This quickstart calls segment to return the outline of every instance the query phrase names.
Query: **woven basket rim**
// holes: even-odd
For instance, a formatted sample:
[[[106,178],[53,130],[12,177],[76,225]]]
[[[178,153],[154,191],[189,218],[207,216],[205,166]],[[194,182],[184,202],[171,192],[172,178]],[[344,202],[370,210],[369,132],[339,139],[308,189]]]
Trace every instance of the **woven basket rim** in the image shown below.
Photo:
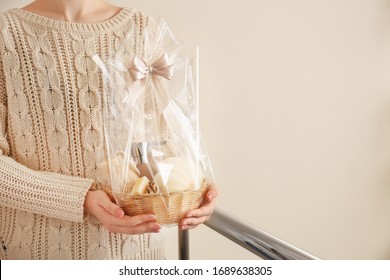
[[[144,194],[131,195],[131,194],[114,193],[110,192],[114,195],[128,196],[137,197],[148,197],[163,196],[167,196],[181,194],[195,192],[199,191],[204,189],[204,187],[203,187],[196,189],[192,190],[188,190],[181,192],[176,192],[162,193]]]
[[[176,195],[185,194],[193,192],[195,193],[200,191],[204,191],[207,187],[209,183],[205,178],[201,183],[199,187],[195,189],[191,189],[180,192],[175,192],[161,193],[161,192],[149,194],[144,194],[116,193],[112,192],[111,188],[107,187],[104,187],[103,190],[110,193],[115,196],[129,197],[130,196],[135,198],[139,197],[140,198],[145,198],[147,197],[152,198],[157,196],[161,197],[162,196],[167,197],[172,195]]]

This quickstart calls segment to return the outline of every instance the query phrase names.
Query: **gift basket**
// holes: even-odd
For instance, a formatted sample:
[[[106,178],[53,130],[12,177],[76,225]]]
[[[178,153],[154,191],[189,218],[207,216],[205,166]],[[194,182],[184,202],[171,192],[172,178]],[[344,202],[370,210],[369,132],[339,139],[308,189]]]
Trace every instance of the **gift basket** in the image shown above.
[[[178,223],[188,211],[199,208],[207,187],[214,179],[209,160],[201,140],[199,124],[198,51],[177,41],[165,22],[161,20],[145,28],[143,47],[140,55],[127,51],[114,54],[106,58],[94,57],[102,72],[104,84],[103,105],[104,149],[99,151],[96,180],[98,187],[107,192],[110,196],[124,211],[127,215],[154,214],[161,225],[173,225]],[[127,44],[138,44],[129,34],[124,41]]]

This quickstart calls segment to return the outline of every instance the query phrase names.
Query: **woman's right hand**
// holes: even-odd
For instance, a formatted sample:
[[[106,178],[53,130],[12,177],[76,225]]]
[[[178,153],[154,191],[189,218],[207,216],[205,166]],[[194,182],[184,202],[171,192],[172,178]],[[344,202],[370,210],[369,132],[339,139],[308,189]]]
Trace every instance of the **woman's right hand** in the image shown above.
[[[96,217],[108,231],[115,233],[134,234],[141,234],[149,232],[159,233],[161,229],[160,225],[158,224],[154,215],[146,214],[134,216],[127,216],[121,208],[110,200],[110,198],[103,190],[97,190],[95,191],[88,191],[84,204],[84,208],[87,213]]]

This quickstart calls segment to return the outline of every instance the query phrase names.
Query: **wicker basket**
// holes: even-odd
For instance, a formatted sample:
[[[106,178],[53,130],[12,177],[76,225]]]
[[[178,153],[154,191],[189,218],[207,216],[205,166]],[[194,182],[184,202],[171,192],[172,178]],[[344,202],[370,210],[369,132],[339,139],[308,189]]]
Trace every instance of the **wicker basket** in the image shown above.
[[[119,205],[124,211],[126,215],[133,216],[143,214],[151,214],[155,215],[159,224],[164,225],[176,225],[184,216],[189,211],[197,208],[201,205],[208,183],[204,180],[198,190],[187,191],[178,193],[161,194],[133,195],[128,194],[120,195],[114,195],[118,198],[120,197]],[[111,190],[107,189],[103,190],[108,193],[111,199],[115,200]]]

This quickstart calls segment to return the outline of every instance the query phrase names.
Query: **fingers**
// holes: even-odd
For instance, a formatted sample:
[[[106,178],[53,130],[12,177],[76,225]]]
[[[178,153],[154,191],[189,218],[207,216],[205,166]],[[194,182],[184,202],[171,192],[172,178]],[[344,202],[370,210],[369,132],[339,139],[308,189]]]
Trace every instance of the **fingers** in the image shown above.
[[[157,233],[160,232],[161,228],[157,221],[155,216],[147,214],[134,216],[129,216],[125,215],[121,218],[114,217],[108,212],[100,214],[100,220],[105,228],[110,232],[130,234],[140,234],[148,232],[153,232]],[[101,211],[105,211],[102,207]]]
[[[182,219],[179,225],[179,227],[183,230],[188,229],[192,229],[205,222],[210,219],[210,217],[214,210],[215,204],[215,198],[217,197],[218,193],[217,189],[215,185],[210,185],[206,193],[204,198],[205,198],[200,208],[193,210],[188,213],[187,214],[184,219]]]
[[[208,202],[203,204],[200,208],[190,211],[180,223],[180,227],[182,230],[187,229],[192,229],[205,222],[210,219],[210,217],[214,210],[214,202]]]
[[[188,218],[195,217],[209,216],[213,213],[214,209],[214,204],[210,203],[205,203],[207,204],[203,204],[203,206],[197,209],[191,211],[184,217]]]
[[[109,225],[106,227],[108,231],[116,233],[133,234],[141,234],[149,232],[150,233],[158,233],[162,230],[161,229],[160,225],[156,222],[146,222],[133,227],[124,226],[118,225]]]
[[[215,199],[217,196],[217,191],[215,187],[216,186],[211,185],[208,189],[207,193],[205,194],[205,198],[206,198],[203,202],[200,208],[191,211],[187,213],[186,218],[197,217],[205,216],[209,216],[213,213],[215,205]]]
[[[131,216],[123,215],[121,218],[114,216],[108,211],[104,208],[102,207],[97,211],[97,215],[100,221],[107,227],[125,227],[129,228],[134,227],[141,225],[145,223],[154,222],[157,224],[156,222],[156,218],[154,215],[148,214],[139,215],[135,216]]]
[[[214,185],[210,185],[208,188],[207,192],[205,196],[208,201],[210,202],[212,201],[217,197],[218,193],[217,189]]]
[[[155,216],[150,214],[146,214],[134,216],[127,216],[121,208],[110,200],[109,196],[102,191],[91,191],[87,196],[85,204],[87,212],[95,216],[108,231],[117,233],[136,234],[140,234],[148,232],[158,232],[162,229],[157,222]]]
[[[210,219],[210,215],[206,215],[208,216],[204,216],[193,218],[186,218],[181,221],[180,225],[180,229],[184,230],[187,229],[192,229],[204,223]]]
[[[104,192],[100,190],[96,190],[98,191],[89,191],[86,196],[85,202],[84,203],[84,207],[87,212],[95,215],[95,212],[102,208],[104,209],[112,215],[119,218],[123,217],[124,213],[124,211],[117,205],[111,201],[108,195]]]
[[[181,224],[194,225],[198,225],[205,222],[205,221],[209,220],[214,210],[214,205],[210,204],[206,204],[208,205],[202,206],[202,207],[192,211],[188,214],[185,217],[181,222],[183,223]]]
[[[116,219],[117,225],[122,226],[131,227],[135,227],[141,225],[145,223],[152,222],[156,222],[156,218],[154,215],[148,214],[142,214],[144,215],[130,216],[125,216],[121,219]]]
[[[112,215],[118,218],[122,218],[124,215],[125,214],[123,210],[117,205],[111,201],[107,194],[101,191],[97,191],[98,203],[99,205]]]

